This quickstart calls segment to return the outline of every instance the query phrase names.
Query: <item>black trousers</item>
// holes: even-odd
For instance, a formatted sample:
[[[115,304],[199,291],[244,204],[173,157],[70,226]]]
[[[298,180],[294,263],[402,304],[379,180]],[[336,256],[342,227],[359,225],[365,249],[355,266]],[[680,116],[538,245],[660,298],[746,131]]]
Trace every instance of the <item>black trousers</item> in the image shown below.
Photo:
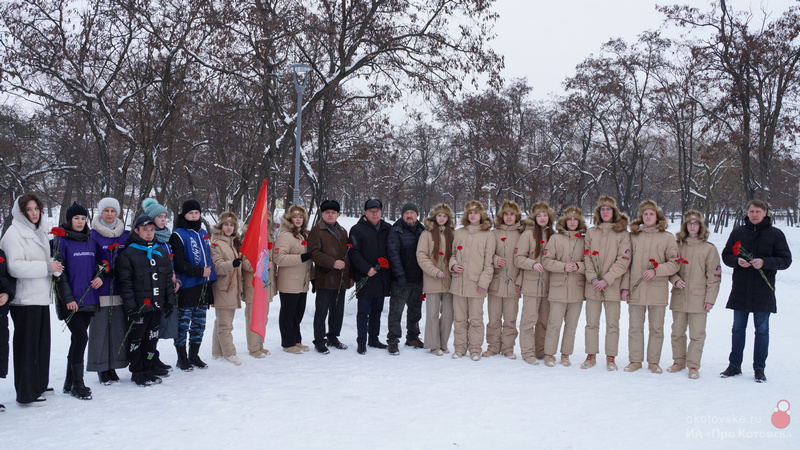
[[[287,293],[279,292],[281,306],[279,316],[279,327],[281,335],[281,346],[285,348],[290,347],[302,342],[300,327],[306,306],[307,293]]]
[[[50,323],[50,306],[12,306],[10,310],[14,326],[13,349],[14,367],[14,381],[18,403],[29,403],[37,399],[46,389],[49,383],[49,371],[51,340]]]
[[[76,311],[69,320],[67,326],[71,333],[71,341],[68,354],[68,360],[69,364],[83,364],[84,360],[84,356],[88,341],[88,328],[94,314],[93,312],[84,312]]]
[[[157,310],[137,315],[135,320],[129,319],[130,333],[128,339],[128,344],[127,359],[129,363],[129,369],[131,373],[136,373],[150,371],[152,370],[152,359],[156,351],[161,315],[161,311]]]
[[[328,319],[328,329],[327,338],[334,338],[340,336],[344,315],[345,293],[345,289],[338,290],[330,289],[318,289],[315,302],[316,309],[314,317],[314,343],[326,343],[325,321],[326,315]],[[338,299],[336,293],[339,292]]]
[[[357,340],[358,344],[365,344],[368,342],[374,342],[378,341],[380,330],[380,320],[384,305],[385,297],[365,297],[358,298],[357,319]]]

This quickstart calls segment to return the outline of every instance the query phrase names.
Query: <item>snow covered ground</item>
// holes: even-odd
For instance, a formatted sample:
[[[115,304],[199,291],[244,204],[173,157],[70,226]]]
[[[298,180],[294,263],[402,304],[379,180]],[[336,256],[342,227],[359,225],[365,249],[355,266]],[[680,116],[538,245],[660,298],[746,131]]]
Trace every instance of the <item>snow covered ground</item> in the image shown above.
[[[21,408],[14,403],[13,375],[0,382],[0,400],[9,409],[0,415],[0,448],[100,447],[115,448],[163,447],[168,448],[372,449],[607,448],[800,448],[800,417],[781,431],[770,422],[780,400],[786,400],[800,410],[800,360],[795,352],[800,341],[800,307],[792,292],[800,287],[800,261],[777,276],[778,314],[771,317],[771,342],[766,385],[752,381],[752,324],[749,330],[742,377],[721,380],[717,374],[727,366],[733,312],[724,308],[730,288],[731,269],[724,267],[720,298],[710,315],[700,380],[688,380],[686,370],[676,374],[607,372],[600,366],[590,369],[536,366],[498,356],[474,362],[466,358],[456,360],[405,347],[397,357],[371,347],[365,357],[355,353],[356,301],[347,304],[341,340],[351,347],[347,351],[332,350],[330,355],[285,353],[280,350],[277,296],[270,309],[266,345],[273,354],[257,361],[246,354],[243,311],[236,311],[234,341],[245,363],[240,367],[210,358],[210,343],[215,310],[209,311],[206,338],[200,353],[211,367],[187,373],[175,371],[160,385],[143,389],[130,383],[128,371],[121,371],[122,382],[108,387],[100,385],[93,373],[86,376],[95,398],[87,403],[61,393],[70,334],[52,314],[51,384],[57,392],[43,408]],[[314,305],[311,293],[302,326],[305,343],[311,345]],[[786,234],[794,256],[800,259],[800,229],[780,226]],[[584,357],[582,316],[572,361],[579,364]],[[668,336],[672,316],[668,314],[662,368],[672,363]],[[176,362],[169,340],[158,344],[166,363]],[[618,362],[621,369],[627,362],[627,338],[623,331]],[[710,237],[718,248],[723,247],[730,229]],[[386,340],[388,297],[383,311],[381,340]],[[623,307],[622,328],[627,329],[627,309]],[[342,219],[350,227],[356,219]]]

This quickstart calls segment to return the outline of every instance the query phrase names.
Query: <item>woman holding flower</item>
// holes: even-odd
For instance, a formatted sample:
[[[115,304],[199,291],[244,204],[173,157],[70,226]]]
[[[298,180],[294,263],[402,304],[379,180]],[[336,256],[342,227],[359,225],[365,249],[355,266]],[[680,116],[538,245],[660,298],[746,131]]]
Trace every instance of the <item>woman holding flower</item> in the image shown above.
[[[127,321],[115,279],[117,258],[127,244],[130,232],[125,227],[124,222],[120,219],[121,209],[119,202],[115,198],[105,197],[98,202],[98,213],[93,217],[91,225],[91,235],[97,243],[96,252],[97,264],[107,260],[110,269],[103,284],[97,291],[99,302],[99,309],[92,318],[90,325],[86,371],[97,372],[100,384],[107,385],[120,380],[116,370],[129,366],[124,352],[118,350],[123,347],[127,328]]]
[[[237,355],[232,336],[233,322],[236,310],[240,308],[243,291],[243,278],[242,274],[244,270],[252,270],[249,263],[241,254],[241,247],[242,241],[239,235],[238,217],[232,212],[226,211],[220,214],[218,223],[212,228],[211,249],[211,256],[218,281],[212,284],[214,300],[215,319],[212,337],[212,356],[215,360],[221,357],[237,366],[243,363]]]
[[[580,368],[587,369],[595,365],[599,347],[599,327],[601,311],[605,308],[605,350],[607,371],[614,371],[618,369],[615,359],[618,354],[620,309],[621,301],[620,291],[622,278],[627,272],[630,265],[631,249],[630,236],[627,230],[629,220],[628,216],[620,212],[614,198],[607,196],[600,196],[593,217],[594,226],[586,231],[585,250],[590,253],[586,257],[586,270],[585,275],[588,282],[585,286],[586,310],[585,345],[587,356]]]
[[[492,261],[495,251],[495,242],[493,234],[489,231],[491,227],[491,222],[481,202],[473,200],[466,203],[464,216],[461,221],[462,227],[455,231],[454,235],[452,256],[449,261],[449,268],[453,275],[450,290],[454,297],[454,359],[464,356],[468,349],[473,361],[480,360],[484,334],[483,313],[483,303],[494,272]]]
[[[83,400],[92,400],[91,389],[84,385],[84,355],[88,340],[88,329],[93,316],[99,309],[99,297],[96,290],[103,285],[103,275],[110,270],[108,261],[101,261],[99,271],[96,262],[96,243],[89,231],[87,221],[88,211],[82,206],[74,203],[66,211],[66,222],[60,226],[66,231],[64,237],[57,239],[55,246],[57,250],[56,257],[64,266],[66,272],[56,280],[56,310],[60,319],[65,320],[71,334],[71,341],[68,353],[68,361],[63,392]]]
[[[50,331],[50,301],[51,277],[60,275],[63,270],[62,263],[51,259],[51,251],[41,217],[43,204],[36,194],[25,194],[18,198],[12,207],[12,223],[0,242],[0,246],[6,255],[6,261],[9,274],[16,279],[16,294],[10,308],[10,312],[14,325],[13,349],[14,367],[14,381],[17,403],[26,406],[44,406],[47,400],[42,396],[53,392],[48,388],[51,338]]]
[[[707,240],[709,232],[704,223],[702,214],[694,209],[684,214],[681,229],[677,236],[680,270],[669,279],[674,285],[670,303],[673,319],[671,336],[673,365],[667,368],[667,372],[674,373],[689,367],[688,377],[692,379],[699,379],[699,370],[706,334],[706,324],[708,313],[713,307],[720,288],[721,280],[720,258],[715,246]],[[688,325],[690,337],[687,350],[686,329]]]
[[[178,300],[179,324],[178,335],[174,341],[178,357],[177,366],[184,371],[190,371],[195,367],[203,369],[208,367],[199,357],[199,351],[205,329],[207,309],[214,299],[211,284],[217,280],[212,262],[210,250],[210,237],[202,226],[201,207],[197,200],[192,199],[184,202],[175,224],[175,229],[169,241],[174,253],[174,270],[180,276],[181,287],[178,291]],[[187,334],[189,335],[189,354],[188,359],[186,350]]]
[[[520,271],[517,282],[522,286],[523,303],[520,321],[520,341],[521,355],[524,361],[533,365],[538,365],[538,358],[545,356],[544,346],[550,306],[547,297],[549,286],[549,274],[545,269],[543,263],[543,250],[548,239],[554,234],[553,225],[555,221],[555,213],[546,202],[541,201],[533,205],[531,212],[532,219],[524,220],[525,230],[522,234],[515,250],[514,262]]]
[[[452,330],[454,314],[453,307],[453,298],[449,291],[451,283],[451,274],[447,267],[453,252],[454,226],[452,208],[444,203],[439,203],[430,212],[429,216],[424,220],[425,230],[420,236],[417,248],[417,261],[423,272],[423,291],[426,296],[426,319],[424,335],[424,346],[429,349],[435,355],[440,356],[449,352],[447,345]]]
[[[669,291],[669,277],[678,272],[678,264],[675,260],[679,258],[677,246],[674,235],[666,230],[667,222],[660,207],[654,201],[646,200],[639,204],[637,218],[631,225],[631,241],[632,249],[630,270],[623,277],[621,294],[622,300],[629,302],[629,354],[630,364],[623,370],[631,372],[641,369],[644,358],[644,332],[645,312],[649,325],[649,335],[647,349],[648,369],[654,373],[663,373],[659,364],[663,345],[663,326]]]
[[[586,225],[581,210],[576,206],[569,206],[557,223],[558,232],[549,239],[543,251],[543,265],[550,274],[548,297],[550,308],[545,344],[545,365],[551,367],[555,365],[555,353],[557,349],[562,323],[565,325],[561,346],[561,364],[566,367],[571,364],[569,358],[574,349],[575,334],[585,294],[584,290],[586,282],[584,274],[586,267],[584,259],[584,236],[586,232]]]
[[[486,328],[487,349],[482,355],[487,357],[500,353],[510,359],[516,359],[514,348],[518,333],[516,325],[521,288],[521,283],[518,279],[519,270],[514,263],[513,253],[524,228],[521,223],[521,212],[518,205],[512,201],[504,201],[495,218],[495,228],[492,232],[494,236],[496,249],[493,258],[494,274],[489,287],[488,304],[489,321]]]
[[[273,255],[276,264],[279,268],[277,279],[281,305],[279,317],[279,325],[281,336],[281,344],[285,352],[296,354],[308,351],[309,347],[303,344],[300,326],[305,312],[307,295],[313,267],[311,260],[312,254],[308,249],[308,216],[305,208],[299,205],[291,205],[286,211],[281,220],[281,230],[276,240]]]

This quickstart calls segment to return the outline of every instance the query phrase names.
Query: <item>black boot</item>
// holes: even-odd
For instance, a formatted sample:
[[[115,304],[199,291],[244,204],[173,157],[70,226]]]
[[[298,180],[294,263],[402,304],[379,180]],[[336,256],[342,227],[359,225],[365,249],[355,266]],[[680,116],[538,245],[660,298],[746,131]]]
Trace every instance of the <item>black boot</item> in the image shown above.
[[[83,368],[83,362],[75,364],[72,364],[72,371],[73,383],[70,391],[71,395],[82,400],[92,400],[91,390],[84,385]]]
[[[67,394],[70,393],[73,385],[73,378],[71,365],[68,359],[68,364],[67,364],[65,380],[63,389],[63,393]]]
[[[116,369],[110,369],[108,372],[109,377],[110,381],[115,382],[119,382],[120,380],[119,376],[118,375],[115,370]]]
[[[112,383],[110,378],[109,371],[102,371],[98,372],[98,378],[101,384],[108,386]]]
[[[171,371],[173,367],[169,365],[160,360],[159,355],[160,357],[160,353],[156,350],[156,351],[152,360],[152,365],[154,369],[160,369],[159,372],[167,371]]]
[[[176,346],[177,356],[178,357],[177,361],[176,366],[183,371],[192,371],[193,369],[192,365],[187,358],[187,354],[185,346]]]
[[[199,352],[200,344],[193,344],[189,343],[189,360],[192,365],[198,368],[203,369],[208,368],[207,364],[202,361],[199,357]]]

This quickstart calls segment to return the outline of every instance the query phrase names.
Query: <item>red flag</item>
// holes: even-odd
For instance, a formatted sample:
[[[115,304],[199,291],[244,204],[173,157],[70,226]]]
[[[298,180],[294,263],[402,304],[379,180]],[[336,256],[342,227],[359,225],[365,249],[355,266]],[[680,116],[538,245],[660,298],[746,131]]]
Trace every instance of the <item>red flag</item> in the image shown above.
[[[248,260],[254,268],[254,273],[252,281],[254,292],[251,323],[250,327],[253,332],[264,338],[266,329],[269,300],[269,273],[268,264],[270,251],[268,244],[271,231],[268,226],[268,215],[267,182],[265,178],[262,183],[256,203],[253,210],[246,235],[242,243],[241,252]]]

